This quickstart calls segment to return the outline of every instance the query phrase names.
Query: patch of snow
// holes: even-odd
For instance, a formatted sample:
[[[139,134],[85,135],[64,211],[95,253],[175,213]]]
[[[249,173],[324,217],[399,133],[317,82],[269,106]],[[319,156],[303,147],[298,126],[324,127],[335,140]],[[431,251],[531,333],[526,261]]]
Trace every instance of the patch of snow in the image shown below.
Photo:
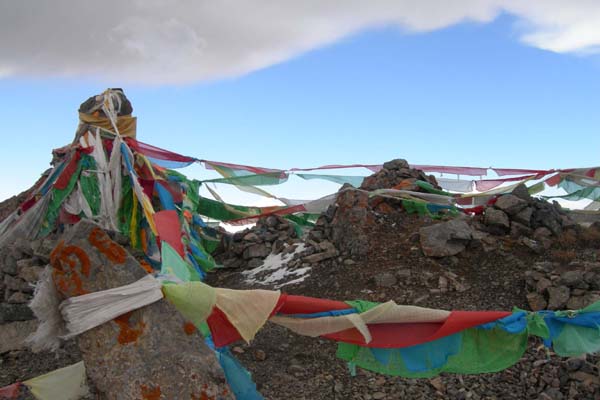
[[[241,272],[245,277],[245,281],[250,284],[257,283],[263,285],[275,284],[274,287],[279,288],[288,285],[301,282],[307,277],[311,267],[292,269],[286,264],[293,259],[296,254],[299,254],[306,249],[305,245],[302,243],[297,245],[293,252],[287,253],[271,254],[264,260],[263,264],[251,270]]]

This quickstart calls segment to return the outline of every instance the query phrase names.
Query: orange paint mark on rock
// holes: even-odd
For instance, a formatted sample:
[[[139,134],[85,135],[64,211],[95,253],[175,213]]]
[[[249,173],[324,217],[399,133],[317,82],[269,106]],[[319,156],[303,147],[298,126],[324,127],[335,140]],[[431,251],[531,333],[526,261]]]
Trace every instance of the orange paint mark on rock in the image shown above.
[[[197,400],[215,400],[216,398],[216,396],[209,396],[204,389],[203,389],[199,397],[192,397],[192,399]]]
[[[88,239],[91,244],[95,247],[103,254],[112,262],[116,264],[123,264],[126,259],[126,253],[124,249],[120,246],[111,240],[109,236],[103,231],[99,228],[94,228],[91,232]]]
[[[161,391],[160,386],[153,387],[151,388],[145,385],[140,385],[141,392],[143,400],[159,400],[161,397]]]
[[[187,323],[184,323],[184,331],[187,335],[191,335],[196,332],[196,328],[193,323],[189,322],[185,322]]]
[[[115,323],[119,326],[120,330],[117,340],[122,345],[130,343],[136,342],[143,332],[146,324],[142,321],[138,321],[133,328],[129,320],[131,316],[132,312],[129,312],[114,319]]]
[[[64,242],[60,242],[50,255],[50,260],[53,267],[53,277],[55,282],[62,294],[69,296],[76,296],[88,293],[83,287],[80,273],[86,276],[90,275],[90,260],[84,250],[76,246],[70,245],[65,247]]]
[[[147,273],[152,274],[155,272],[153,268],[147,262],[143,260],[140,260],[139,263],[140,265]]]

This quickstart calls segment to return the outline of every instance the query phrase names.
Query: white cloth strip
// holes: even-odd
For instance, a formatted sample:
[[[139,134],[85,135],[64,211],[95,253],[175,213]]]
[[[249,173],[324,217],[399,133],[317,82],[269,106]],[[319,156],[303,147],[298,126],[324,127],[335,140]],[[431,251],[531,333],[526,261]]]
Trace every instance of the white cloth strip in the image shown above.
[[[129,285],[70,298],[62,302],[59,307],[66,325],[68,332],[63,338],[70,338],[109,321],[121,315],[153,303],[163,298],[163,294],[161,290],[161,282],[152,276],[148,275],[143,278]]]

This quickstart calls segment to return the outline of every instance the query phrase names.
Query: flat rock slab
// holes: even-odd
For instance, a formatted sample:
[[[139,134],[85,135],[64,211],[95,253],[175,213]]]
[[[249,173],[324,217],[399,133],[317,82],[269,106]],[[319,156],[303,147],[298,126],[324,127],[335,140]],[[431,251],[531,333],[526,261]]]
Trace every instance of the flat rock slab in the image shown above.
[[[234,399],[213,351],[206,346],[200,333],[193,328],[168,301],[163,299],[141,309],[131,312],[80,335],[77,339],[86,367],[87,374],[103,399]],[[110,239],[108,235],[92,222],[82,221],[65,234],[51,255],[54,282],[58,290],[65,298],[108,289],[129,284],[145,276],[146,272],[126,250]]]
[[[433,257],[446,257],[455,255],[465,250],[466,246],[473,237],[473,229],[463,220],[456,219],[445,222],[439,223],[421,228],[419,231],[421,248],[426,256]]]

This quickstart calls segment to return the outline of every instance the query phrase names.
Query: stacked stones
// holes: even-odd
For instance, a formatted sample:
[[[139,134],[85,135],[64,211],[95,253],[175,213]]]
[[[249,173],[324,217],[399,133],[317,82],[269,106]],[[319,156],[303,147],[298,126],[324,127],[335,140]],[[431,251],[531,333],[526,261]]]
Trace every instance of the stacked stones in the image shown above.
[[[404,190],[419,192],[423,191],[416,183],[417,179],[432,184],[435,188],[439,188],[435,177],[426,175],[423,171],[411,169],[407,161],[402,159],[396,159],[383,164],[382,170],[366,178],[360,188],[362,190],[355,190],[350,186],[346,185],[341,188],[335,203],[317,220],[317,224],[309,234],[309,238],[316,241],[330,240],[342,255],[354,258],[361,258],[366,256],[369,247],[368,230],[374,227],[380,217],[402,212],[401,200],[378,197],[369,197],[368,191],[380,189],[400,188]]]
[[[269,254],[281,252],[286,246],[300,242],[295,229],[289,221],[278,216],[272,215],[258,220],[257,224],[253,227],[229,236],[225,235],[221,247],[215,255],[215,259],[219,262],[226,268],[235,268],[250,269],[258,267]]]
[[[366,178],[363,182],[360,188],[368,191],[385,188],[392,188],[403,182],[402,190],[418,191],[422,190],[414,183],[418,180],[429,182],[437,188],[438,186],[435,177],[426,175],[423,171],[411,168],[406,160],[402,159],[394,159],[383,164],[383,168],[378,172]]]
[[[55,245],[55,241],[49,238],[30,241],[20,238],[0,249],[0,293],[0,323],[30,320],[34,317],[27,304],[32,298],[35,284],[38,280],[40,273],[49,260],[49,255]]]
[[[580,309],[600,299],[600,262],[582,261],[573,261],[566,265],[556,262],[547,261],[535,263],[532,270],[526,272],[526,283],[529,291],[527,298],[530,308],[535,311],[545,309],[555,310],[568,309]]]
[[[539,199],[532,198],[525,185],[521,184],[514,189],[512,193],[499,196],[493,205],[486,208],[484,213],[482,229],[496,235],[503,235],[510,234],[513,238],[525,237],[532,238],[544,247],[548,248],[551,237],[560,235],[564,229],[573,228],[577,225],[570,219],[557,202],[552,203]],[[524,244],[531,246],[531,242],[527,240]]]

